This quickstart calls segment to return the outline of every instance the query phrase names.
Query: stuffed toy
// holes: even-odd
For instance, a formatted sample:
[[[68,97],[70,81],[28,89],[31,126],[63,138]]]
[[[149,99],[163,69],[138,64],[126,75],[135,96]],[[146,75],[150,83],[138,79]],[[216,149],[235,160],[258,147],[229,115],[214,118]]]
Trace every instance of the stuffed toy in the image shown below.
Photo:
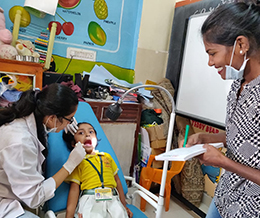
[[[3,9],[0,6],[0,58],[9,59],[15,59],[17,54],[18,54],[16,49],[11,45],[12,39],[12,33],[7,29],[6,29],[4,13]]]
[[[33,43],[29,40],[18,39],[16,42],[16,48],[19,55],[26,56],[40,57],[39,53],[35,52],[35,47]]]

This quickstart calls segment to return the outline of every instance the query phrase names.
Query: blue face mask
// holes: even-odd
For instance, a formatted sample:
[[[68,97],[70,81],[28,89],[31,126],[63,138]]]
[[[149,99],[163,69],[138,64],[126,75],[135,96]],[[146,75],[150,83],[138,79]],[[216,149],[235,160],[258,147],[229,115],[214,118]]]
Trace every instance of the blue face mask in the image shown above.
[[[228,65],[224,66],[226,67],[226,72],[225,79],[228,80],[234,80],[238,79],[243,78],[244,72],[244,70],[246,66],[247,62],[250,59],[246,59],[246,55],[245,53],[244,60],[244,61],[242,65],[239,70],[238,70],[231,66],[233,59],[236,43],[236,41],[235,41],[232,53],[230,63],[228,67]]]

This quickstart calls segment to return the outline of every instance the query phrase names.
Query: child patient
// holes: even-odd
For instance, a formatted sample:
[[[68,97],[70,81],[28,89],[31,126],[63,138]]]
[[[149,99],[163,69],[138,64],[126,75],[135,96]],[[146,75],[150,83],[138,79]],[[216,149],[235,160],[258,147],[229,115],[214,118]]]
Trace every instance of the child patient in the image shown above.
[[[78,123],[78,129],[74,136],[69,132],[67,133],[63,132],[63,138],[67,143],[68,148],[72,150],[75,144],[79,142],[82,143],[87,154],[83,160],[66,180],[66,181],[70,182],[70,189],[67,203],[66,218],[73,218],[75,214],[80,218],[121,218],[132,217],[133,215],[131,211],[127,208],[123,189],[118,174],[117,176],[118,169],[116,164],[109,153],[100,152],[95,149],[97,145],[97,133],[91,124],[87,123]],[[80,189],[82,192],[80,196]]]

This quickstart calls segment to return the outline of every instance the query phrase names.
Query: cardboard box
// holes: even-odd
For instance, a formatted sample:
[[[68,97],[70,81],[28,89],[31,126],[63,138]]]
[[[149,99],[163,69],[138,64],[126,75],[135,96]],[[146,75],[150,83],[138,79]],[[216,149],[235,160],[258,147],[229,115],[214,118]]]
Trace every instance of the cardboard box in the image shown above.
[[[165,152],[165,148],[160,148],[156,149],[152,148],[151,150],[151,154],[154,155],[158,155]],[[161,162],[161,161],[160,160],[160,162]]]
[[[166,139],[167,137],[167,133],[165,133],[165,125],[167,124],[160,124],[162,125],[158,125],[144,128],[147,130],[147,131],[149,135],[150,141],[161,140]]]
[[[154,160],[152,163],[152,167],[154,168],[158,168],[157,169],[164,167],[163,166],[164,161],[158,161]],[[156,149],[152,148],[151,150],[151,154],[156,155],[158,155],[165,152],[165,151],[164,147],[162,150],[162,148]]]
[[[191,120],[190,121],[191,125],[195,133],[201,132],[210,133],[219,133],[225,131],[220,129],[219,129],[203,123],[197,121]],[[209,196],[213,197],[214,195],[215,190],[217,183],[213,183],[208,177],[206,174],[204,177],[205,186],[204,184],[204,190]],[[222,148],[222,152],[226,153],[226,149],[224,148]]]
[[[159,140],[151,141],[150,143],[150,147],[156,149],[161,148],[165,148],[166,146],[166,141],[168,140],[165,139],[161,139],[163,140]]]

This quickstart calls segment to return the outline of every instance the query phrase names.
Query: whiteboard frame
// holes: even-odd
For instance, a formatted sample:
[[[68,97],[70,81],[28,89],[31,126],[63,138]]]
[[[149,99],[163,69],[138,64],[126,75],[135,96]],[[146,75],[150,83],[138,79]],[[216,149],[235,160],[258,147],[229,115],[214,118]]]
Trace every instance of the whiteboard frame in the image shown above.
[[[211,125],[225,128],[226,107],[227,97],[232,81],[230,80],[223,80],[214,67],[208,67],[208,55],[205,51],[205,49],[200,31],[202,25],[209,13],[205,13],[203,14],[193,15],[189,17],[188,22],[183,53],[181,67],[179,83],[176,98],[176,114],[182,115]]]

